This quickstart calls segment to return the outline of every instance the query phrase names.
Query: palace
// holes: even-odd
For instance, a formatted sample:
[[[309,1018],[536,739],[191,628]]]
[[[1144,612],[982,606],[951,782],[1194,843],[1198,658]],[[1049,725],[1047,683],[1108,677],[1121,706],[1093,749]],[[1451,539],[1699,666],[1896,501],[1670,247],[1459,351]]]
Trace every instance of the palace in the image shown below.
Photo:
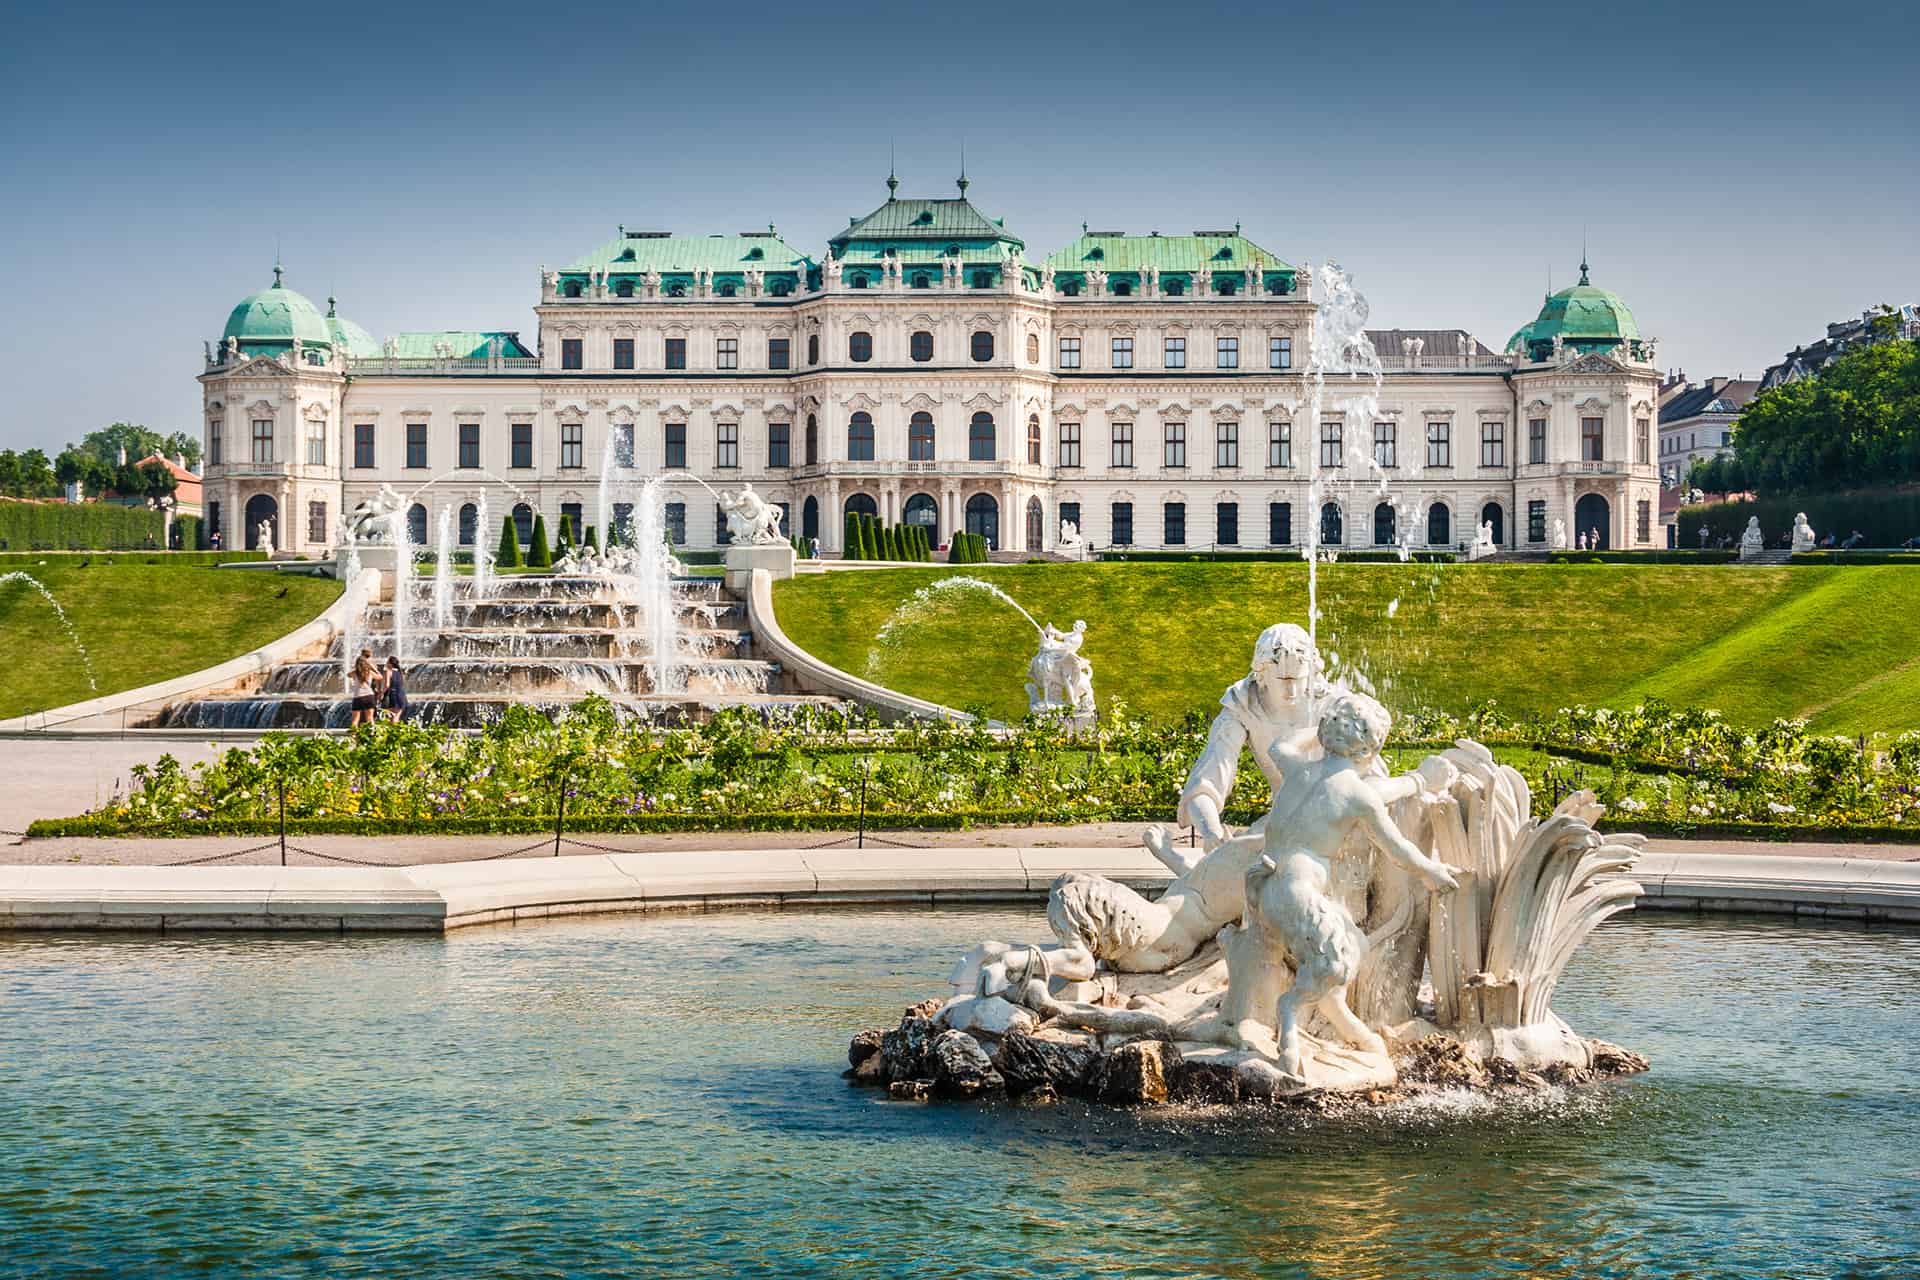
[[[833,237],[817,261],[768,230],[699,237],[629,229],[565,267],[540,270],[537,343],[500,330],[400,334],[383,342],[275,280],[235,306],[203,369],[207,519],[233,545],[253,546],[265,521],[279,549],[318,554],[332,544],[339,515],[386,485],[415,496],[408,517],[418,542],[450,504],[463,546],[500,537],[475,527],[479,495],[529,536],[535,512],[583,531],[625,513],[596,511],[600,469],[609,445],[643,474],[688,475],[668,491],[668,528],[679,546],[713,548],[727,536],[709,490],[749,481],[827,554],[839,551],[845,510],[930,526],[936,546],[963,528],[1008,554],[1051,552],[1067,520],[1096,548],[1294,547],[1304,542],[1310,468],[1338,471],[1317,515],[1328,546],[1460,547],[1486,522],[1502,547],[1546,549],[1557,521],[1610,547],[1653,548],[1660,490],[1654,436],[1660,374],[1626,304],[1587,280],[1556,293],[1497,353],[1462,330],[1369,330],[1386,372],[1376,413],[1348,423],[1333,385],[1317,432],[1307,420],[1314,279],[1233,229],[1162,235],[1091,230],[1044,258],[966,198],[900,199],[890,177],[886,202]]]

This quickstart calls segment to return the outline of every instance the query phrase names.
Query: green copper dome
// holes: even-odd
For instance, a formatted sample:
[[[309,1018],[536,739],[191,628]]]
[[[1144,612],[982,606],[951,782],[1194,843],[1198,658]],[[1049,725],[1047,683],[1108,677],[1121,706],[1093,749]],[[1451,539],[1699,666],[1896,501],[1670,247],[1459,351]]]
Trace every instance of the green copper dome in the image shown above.
[[[1580,283],[1547,296],[1536,318],[1514,334],[1505,348],[1511,353],[1524,354],[1536,360],[1550,356],[1555,338],[1561,338],[1564,346],[1584,351],[1607,350],[1625,342],[1636,347],[1641,337],[1630,308],[1618,295],[1589,283],[1587,263],[1582,262]]]
[[[343,351],[351,357],[364,359],[377,357],[383,354],[380,345],[365,329],[350,320],[337,316],[336,301],[330,297],[328,311],[325,318],[334,351]]]
[[[310,300],[281,284],[281,269],[275,266],[275,284],[243,299],[230,313],[222,338],[237,338],[244,348],[286,348],[297,337],[304,345],[332,346],[333,335],[326,318]]]

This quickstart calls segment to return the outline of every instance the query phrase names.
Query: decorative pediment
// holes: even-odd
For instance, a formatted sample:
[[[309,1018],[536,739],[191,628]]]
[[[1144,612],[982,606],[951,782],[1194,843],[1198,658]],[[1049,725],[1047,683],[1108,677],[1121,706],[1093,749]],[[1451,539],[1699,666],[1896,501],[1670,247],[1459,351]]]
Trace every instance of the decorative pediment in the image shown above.
[[[1176,488],[1164,493],[1163,497],[1163,501],[1169,503],[1185,503],[1187,500],[1187,496],[1184,491]]]
[[[255,402],[247,408],[247,412],[252,418],[272,417],[277,411],[276,407],[271,403],[263,399]]]
[[[266,355],[256,355],[234,369],[228,371],[231,376],[281,376],[291,371],[291,366],[286,358]]]
[[[937,320],[931,315],[923,311],[915,314],[906,322],[910,330],[931,330],[937,327]]]
[[[1134,420],[1137,416],[1137,409],[1132,403],[1120,402],[1108,406],[1107,413],[1110,419],[1122,421]],[[1164,410],[1161,415],[1164,419],[1168,415]]]
[[[1160,406],[1158,415],[1164,420],[1185,420],[1189,415],[1189,410],[1186,406],[1177,401],[1166,405]]]
[[[684,423],[691,413],[687,405],[675,402],[664,406],[659,410],[662,421]]]
[[[666,337],[683,338],[687,337],[690,332],[689,326],[677,320],[660,326],[660,330]]]
[[[1476,409],[1476,416],[1482,422],[1504,422],[1507,417],[1507,410],[1500,408],[1493,408],[1481,407]],[[1543,404],[1539,406],[1539,416],[1545,416],[1548,407]]]
[[[1083,407],[1075,403],[1057,404],[1053,411],[1055,419],[1067,421],[1081,421],[1086,413]]]
[[[983,391],[963,401],[963,405],[966,409],[974,411],[988,411],[1005,403],[1004,399],[997,398],[988,393]]]
[[[1577,374],[1611,374],[1625,371],[1624,366],[1611,357],[1591,352],[1562,367],[1562,372]]]
[[[965,322],[970,329],[982,329],[998,331],[998,320],[993,316],[983,313],[977,313]]]
[[[722,320],[714,324],[714,330],[720,334],[733,337],[737,337],[742,331],[742,326],[737,322],[730,320]]]
[[[729,402],[724,402],[713,405],[712,411],[715,418],[722,421],[736,422],[742,414],[742,406]]]
[[[309,421],[319,421],[324,422],[328,416],[327,408],[323,403],[314,402],[306,405],[304,409],[304,417]]]
[[[938,408],[940,402],[937,398],[922,392],[918,392],[903,402],[905,408],[911,411],[930,411]]]
[[[1110,323],[1108,327],[1111,334],[1120,337],[1133,337],[1136,333],[1137,326],[1132,320],[1118,320]]]
[[[556,409],[556,416],[564,420],[575,422],[582,420],[587,416],[587,410],[579,404],[571,402]]]
[[[610,419],[616,425],[629,426],[635,422],[635,410],[632,405],[617,405],[611,410]]]
[[[794,407],[785,401],[777,401],[764,406],[763,414],[769,421],[780,422],[789,422],[795,411]]]
[[[864,312],[856,312],[843,318],[844,323],[849,330],[871,330],[875,323],[872,316]]]
[[[477,421],[485,416],[486,410],[480,407],[472,406],[455,407],[451,412],[451,416],[466,421]]]
[[[1633,414],[1638,417],[1651,417],[1653,413],[1652,405],[1644,399],[1633,402],[1632,409]]]
[[[1540,399],[1536,399],[1524,405],[1524,411],[1527,416],[1537,418],[1549,416],[1551,409],[1550,403]]]
[[[847,409],[871,411],[880,408],[880,401],[862,392],[857,392],[845,399],[844,404]]]
[[[1210,411],[1212,418],[1217,421],[1238,421],[1243,415],[1243,407],[1231,402],[1214,404]]]
[[[1590,397],[1576,406],[1578,412],[1584,416],[1603,416],[1608,406],[1608,402],[1596,397]]]

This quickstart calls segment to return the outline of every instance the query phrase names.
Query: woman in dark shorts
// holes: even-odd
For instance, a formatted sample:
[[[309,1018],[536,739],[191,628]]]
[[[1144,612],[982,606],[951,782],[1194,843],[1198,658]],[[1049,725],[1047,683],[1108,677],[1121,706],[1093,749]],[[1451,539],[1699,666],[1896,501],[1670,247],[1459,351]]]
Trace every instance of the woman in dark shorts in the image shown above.
[[[404,719],[408,704],[403,672],[397,656],[390,656],[384,674],[383,703],[392,721],[397,723]]]
[[[369,650],[363,649],[354,663],[349,676],[349,691],[351,699],[351,728],[372,723],[376,715],[379,675]]]

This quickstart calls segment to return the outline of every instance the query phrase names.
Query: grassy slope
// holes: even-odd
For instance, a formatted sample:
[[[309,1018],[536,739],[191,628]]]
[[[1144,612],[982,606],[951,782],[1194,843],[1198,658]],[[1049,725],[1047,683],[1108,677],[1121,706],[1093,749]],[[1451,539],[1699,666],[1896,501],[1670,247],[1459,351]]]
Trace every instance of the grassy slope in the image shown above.
[[[1370,674],[1393,703],[1460,709],[1490,696],[1513,710],[1544,710],[1575,703],[1627,703],[1649,694],[1720,709],[1741,721],[1813,713],[1822,727],[1854,731],[1920,726],[1920,625],[1920,572],[1899,567],[1738,569],[1726,566],[1422,566],[1334,564],[1321,574],[1322,649]],[[1087,646],[1099,695],[1163,717],[1211,706],[1226,683],[1244,673],[1255,634],[1271,622],[1306,618],[1306,566],[1198,564],[996,566],[983,572],[1044,622],[1089,621]],[[835,664],[920,696],[1017,715],[1033,632],[1012,610],[982,597],[967,598],[900,630],[899,644],[877,648],[871,640],[893,609],[916,588],[956,572],[940,568],[813,575],[779,585],[776,607],[792,638]]]
[[[143,685],[217,664],[291,631],[318,615],[339,594],[339,584],[323,579],[193,566],[105,565],[97,561],[84,569],[63,562],[24,567],[60,601],[91,658],[102,694]],[[0,584],[0,718],[65,705],[94,696],[71,644],[44,599],[25,583]]]

